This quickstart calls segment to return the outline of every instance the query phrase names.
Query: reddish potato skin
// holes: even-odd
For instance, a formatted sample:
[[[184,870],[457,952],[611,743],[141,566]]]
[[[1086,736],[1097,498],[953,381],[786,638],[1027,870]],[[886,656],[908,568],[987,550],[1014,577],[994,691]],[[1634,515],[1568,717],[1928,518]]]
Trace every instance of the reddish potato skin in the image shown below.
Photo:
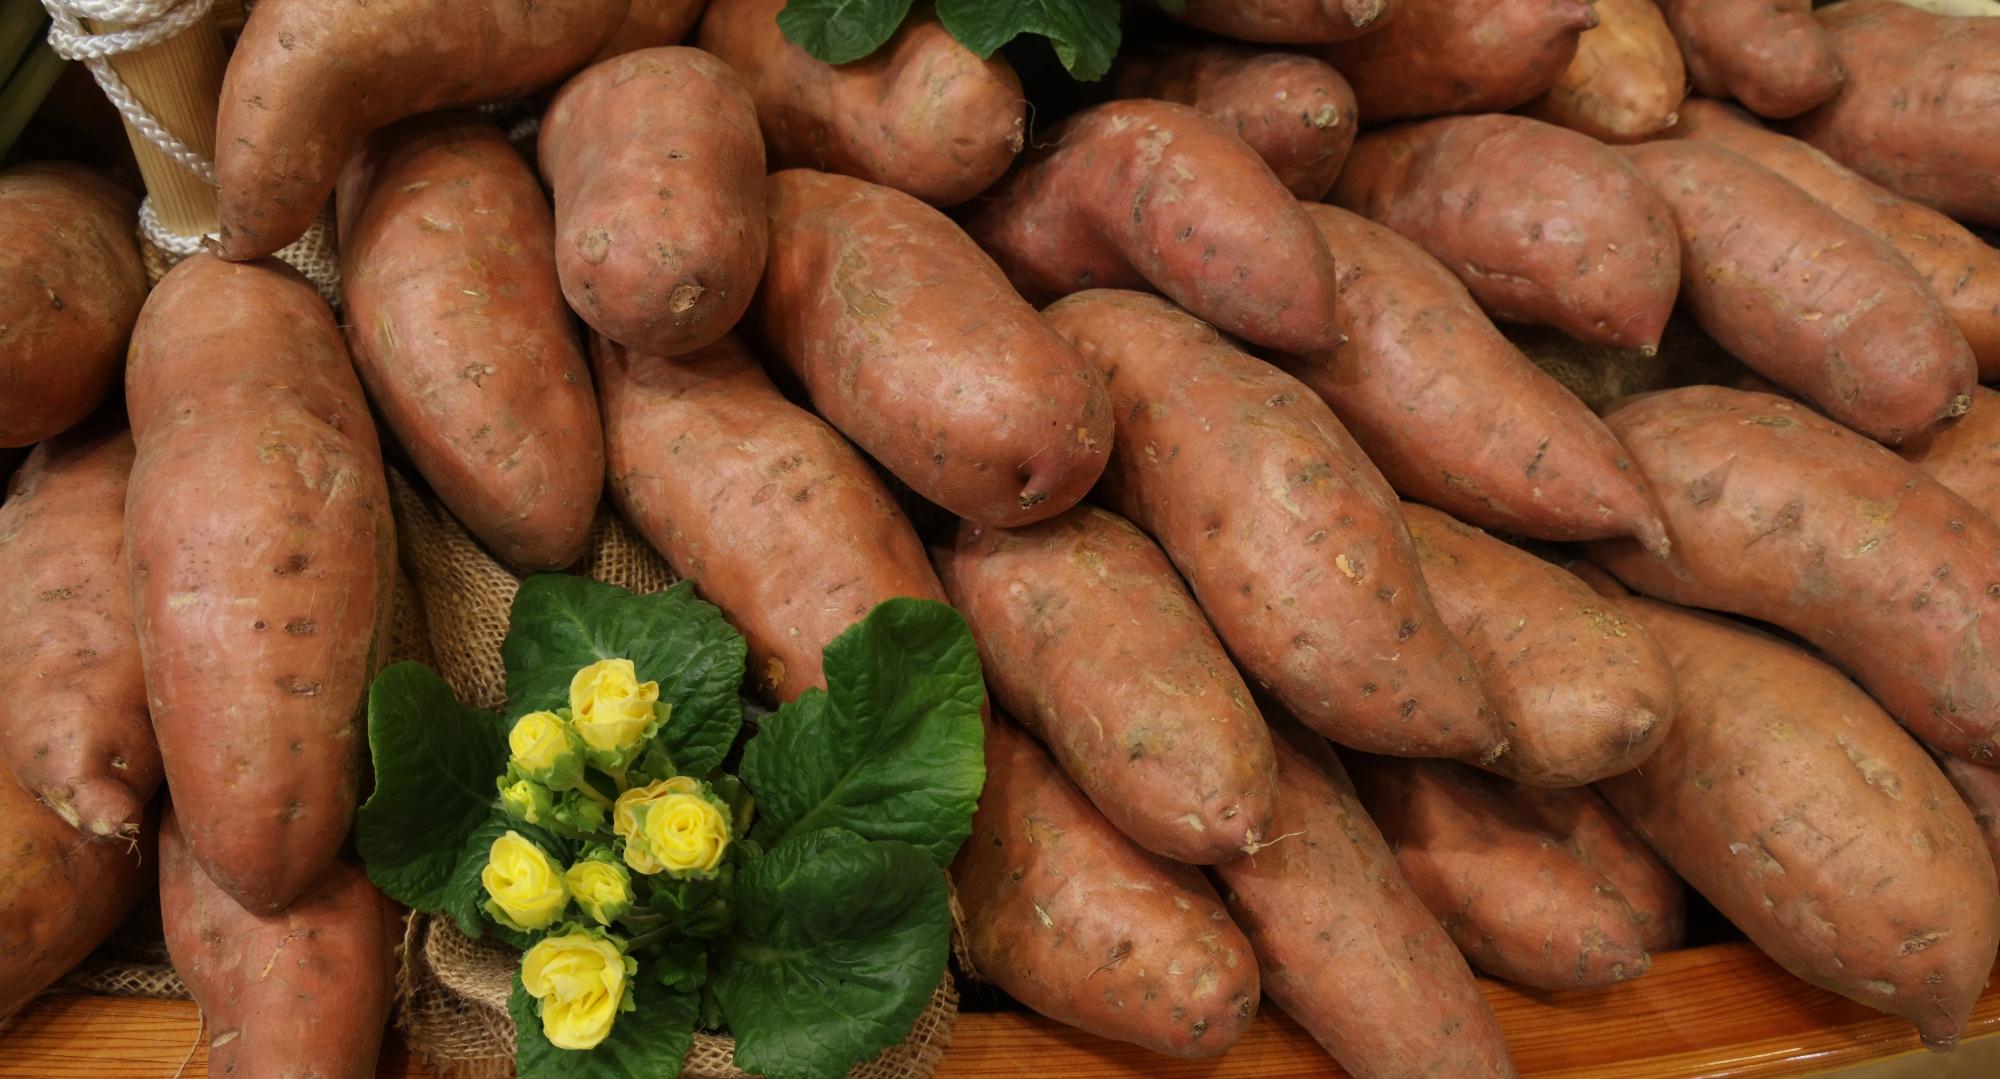
[[[1405,502],[1401,508],[1437,612],[1478,666],[1488,702],[1504,728],[1510,751],[1487,767],[1518,782],[1539,787],[1575,787],[1640,766],[1665,736],[1674,714],[1673,676],[1664,656],[1642,629],[1628,623],[1572,574],[1430,508]]]
[[[165,940],[175,968],[202,1010],[209,1039],[210,1077],[248,1076],[273,1079],[372,1079],[389,1010],[395,951],[403,933],[396,907],[375,889],[360,866],[336,860],[285,912],[262,916],[245,910],[206,876],[168,812],[161,832],[159,874]]]
[[[767,247],[764,146],[750,93],[732,68],[698,49],[672,46],[627,53],[598,63],[566,83],[543,117],[537,148],[542,175],[554,194],[556,270],[569,304],[593,329],[629,347],[661,356],[680,355],[714,342],[742,317],[763,273]]]
[[[970,213],[966,230],[995,257],[1024,297],[1041,304],[1085,288],[1154,288],[1225,332],[1262,345],[1294,352],[1335,347],[1335,260],[1304,210],[1253,149],[1217,122],[1184,105],[1161,101],[1111,101],[1075,115]]]
[[[1598,789],[1651,846],[1770,957],[1807,982],[1912,1020],[1930,1048],[1948,1049],[1957,1038],[1993,967],[2000,926],[1994,871],[1971,815],[1929,758],[1867,695],[1836,671],[1795,647],[1725,620],[1630,597],[1620,604],[1662,643],[1679,677],[1681,710],[1674,729],[1647,767],[1598,784]]]
[[[1350,758],[1353,779],[1363,805],[1394,851],[1403,875],[1475,967],[1518,984],[1548,990],[1603,987],[1643,975],[1650,965],[1637,917],[1613,884],[1545,824],[1539,810],[1516,796],[1519,786],[1450,761]]]
[[[1390,848],[1364,810],[1345,771],[1322,739],[1288,726],[1275,732],[1279,791],[1273,840],[1244,858],[1214,868],[1232,917],[1249,939],[1258,957],[1263,990],[1349,1073],[1361,1079],[1406,1076],[1513,1076],[1515,1072],[1499,1024],[1459,950],[1405,880]]]
[[[120,430],[106,434],[71,433],[40,445],[24,467],[0,513],[0,634],[0,755],[20,784],[71,825],[91,838],[136,837],[146,806],[161,782],[162,768],[148,710],[125,570],[123,521],[134,450],[130,433]]]
[[[1147,294],[1094,289],[1051,304],[1044,317],[1104,373],[1118,418],[1118,448],[1100,494],[1106,504],[1152,535],[1178,567],[1243,670],[1315,730],[1345,744],[1393,754],[1490,759],[1506,751],[1505,741],[1481,696],[1476,669],[1433,609],[1393,493],[1328,408],[1296,379],[1229,346],[1210,326]]]
[[[2000,862],[2000,770],[1945,755],[1938,760],[1938,764],[1971,813],[1989,854],[1996,862]]]
[[[1369,123],[1450,113],[1499,112],[1522,105],[1553,87],[1576,56],[1580,34],[1598,25],[1597,11],[1583,0],[1415,0],[1378,31],[1325,49],[1323,55],[1348,78],[1354,89],[1362,118]]]
[[[117,383],[126,342],[149,286],[134,237],[137,203],[131,194],[83,167],[61,163],[37,163],[0,171],[0,284],[0,413],[0,449],[31,446],[70,428],[87,417]]]
[[[2000,521],[2000,393],[1979,385],[1973,388],[1973,407],[1956,423],[1944,429],[1926,445],[1902,448],[1901,455],[1995,521]]]
[[[794,168],[770,178],[771,258],[750,322],[768,350],[803,383],[817,412],[920,495],[964,518],[1007,528],[1049,518],[1076,504],[1100,477],[1111,449],[1112,415],[1100,375],[1023,303],[995,262],[941,212],[902,192],[843,176]]]
[[[1889,451],[1796,403],[1772,396],[1712,386],[1693,386],[1634,397],[1606,417],[1661,495],[1674,548],[1664,561],[1618,540],[1591,544],[1590,557],[1638,592],[1671,602],[1722,610],[1775,624],[1802,636],[1850,673],[1915,734],[1942,750],[1977,761],[1994,761],[2000,697],[2000,525],[1917,468]]]
[[[1753,369],[1800,394],[1833,418],[1888,445],[1921,440],[1968,409],[1978,371],[1970,348],[1917,271],[1880,237],[1836,212],[1777,174],[1719,145],[1689,140],[1668,140],[1631,148],[1626,153],[1672,208],[1681,242],[1681,294],[1703,331]]]
[[[255,7],[231,54],[221,90],[215,165],[220,191],[220,254],[241,261],[271,254],[302,236],[320,211],[351,151],[368,133],[397,119],[447,107],[522,96],[584,65],[627,14],[627,0],[465,5],[457,0],[374,0],[368,3],[328,3],[324,0],[265,0]]]
[[[1824,30],[1813,20],[1812,0],[1655,0],[1681,47],[1694,88],[1700,94],[1716,98],[1734,98],[1759,115],[1774,118],[1797,117],[1839,92],[1846,72]]]
[[[1594,0],[1592,7],[1600,23],[1580,36],[1577,53],[1548,92],[1526,105],[1525,113],[1608,142],[1631,142],[1648,138],[1673,126],[1687,89],[1687,75],[1680,47],[1653,0]]]
[[[151,887],[155,831],[151,820],[136,832],[131,843],[92,842],[15,783],[0,781],[0,1022],[9,1017],[76,966],[120,925]]]
[[[1402,11],[1405,0],[1187,0],[1174,17],[1189,25],[1238,40],[1279,44],[1305,44],[1343,41],[1375,30]]]
[[[782,34],[775,17],[789,0],[713,0],[703,16],[697,44],[737,68],[750,87],[774,169],[805,167],[840,173],[898,189],[934,205],[952,207],[971,198],[1001,179],[1025,142],[1026,99],[1018,76],[1005,58],[998,54],[982,60],[949,34],[927,8],[913,13],[886,45],[867,57],[838,67],[813,58]]]
[[[396,552],[382,461],[366,403],[331,313],[305,279],[276,262],[230,263],[202,254],[178,264],[152,292],[134,334],[125,390],[137,448],[124,521],[129,580],[154,727],[188,848],[210,877],[253,912],[281,911],[318,877],[345,840],[355,804],[363,744],[361,716],[379,615],[387,610]]]
[[[1132,524],[1101,508],[1079,506],[1049,521],[1010,531],[962,523],[954,545],[934,552],[951,601],[967,618],[997,703],[1048,746],[1071,779],[1111,823],[1142,848],[1178,861],[1204,865],[1229,860],[1268,836],[1276,784],[1269,729],[1219,640],[1163,553]]]
[[[623,20],[593,58],[593,62],[644,49],[678,44],[692,31],[707,5],[704,0],[630,0]]]
[[[1813,146],[1765,128],[1723,103],[1693,98],[1685,103],[1675,135],[1718,144],[1776,172],[1849,220],[1881,236],[1921,274],[1973,350],[1982,379],[2000,378],[2000,252],[1942,213],[1895,194],[1837,162]]]
[[[1847,82],[1829,102],[1799,119],[1791,131],[1861,174],[1910,199],[1926,204],[1960,220],[2000,228],[2000,110],[1994,107],[1995,83],[2000,80],[2000,22],[1990,17],[1949,17],[1923,12],[1889,0],[1854,0],[1816,14],[1848,72]]]
[[[446,507],[505,562],[527,572],[553,570],[572,564],[582,554],[603,484],[603,437],[587,368],[555,275],[552,216],[536,178],[499,129],[479,119],[426,116],[375,132],[345,169],[338,190],[342,283],[352,358],[370,397]]]
[[[910,524],[864,459],[826,423],[783,398],[740,340],[729,334],[714,344],[674,360],[634,353],[600,336],[592,344],[609,445],[611,491],[620,510],[704,597],[719,606],[749,642],[753,684],[764,695],[783,702],[824,683],[821,653],[827,644],[885,599],[902,596],[945,602],[945,595]]]
[[[1484,115],[1439,119],[1360,137],[1329,200],[1411,238],[1459,277],[1483,308],[1504,320],[1552,326],[1584,342],[1632,348],[1655,348],[1674,305],[1683,265],[1671,210],[1635,167],[1616,151],[1584,135],[1517,115]]]
[[[1399,492],[1478,524],[1547,540],[1575,540],[1628,534],[1657,549],[1666,535],[1646,487],[1607,428],[1581,401],[1534,365],[1494,327],[1457,279],[1415,244],[1379,224],[1332,206],[1310,205],[1307,209],[1332,248],[1348,253],[1340,265],[1339,331],[1348,339],[1338,350],[1301,356],[1275,355],[1267,357],[1313,389],[1330,407]]]
[[[1001,718],[985,727],[987,781],[968,839],[950,870],[964,914],[964,943],[978,972],[1032,1010],[1093,1034],[1178,1057],[1215,1057],[1226,1053],[1250,1024],[1259,1002],[1258,966],[1247,939],[1230,921],[1214,889],[1197,869],[1146,853],[1112,827],[1034,741]]]
[[[1514,790],[1515,801],[1533,810],[1550,833],[1565,840],[1584,862],[1604,876],[1631,908],[1639,928],[1641,944],[1650,955],[1681,948],[1686,940],[1685,886],[1682,880],[1618,815],[1608,802],[1592,788],[1537,789],[1523,786]],[[1644,633],[1635,621],[1627,624]]]
[[[1318,200],[1330,189],[1357,134],[1357,113],[1354,93],[1340,73],[1321,60],[1294,53],[1215,44],[1198,46],[1164,46],[1135,50],[1121,57],[1111,83],[1116,97],[1161,99],[1190,106],[1226,127],[1254,149],[1283,184],[1301,200]]]

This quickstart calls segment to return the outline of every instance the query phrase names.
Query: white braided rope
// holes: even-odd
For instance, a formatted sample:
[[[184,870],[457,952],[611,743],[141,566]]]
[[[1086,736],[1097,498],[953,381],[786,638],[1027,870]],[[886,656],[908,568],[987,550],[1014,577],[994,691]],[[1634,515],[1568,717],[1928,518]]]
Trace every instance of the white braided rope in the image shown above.
[[[206,17],[214,0],[41,0],[53,23],[47,37],[52,50],[65,59],[82,61],[127,123],[186,170],[213,185],[216,181],[213,163],[160,124],[124,84],[110,64],[109,57],[144,49],[168,40]],[[135,23],[115,31],[93,33],[83,29],[79,17]],[[99,14],[116,10],[134,18]]]

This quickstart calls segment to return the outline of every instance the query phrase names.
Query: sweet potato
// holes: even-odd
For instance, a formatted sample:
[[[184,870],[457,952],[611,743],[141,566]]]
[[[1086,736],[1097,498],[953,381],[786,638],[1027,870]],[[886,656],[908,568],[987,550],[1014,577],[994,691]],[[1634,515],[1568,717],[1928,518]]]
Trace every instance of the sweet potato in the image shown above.
[[[306,279],[275,262],[231,263],[200,254],[174,267],[151,294],[134,334],[125,392],[138,452],[128,492],[125,535],[131,593],[154,727],[190,854],[236,901],[258,914],[282,910],[318,878],[345,840],[355,803],[363,743],[360,718],[376,630],[394,577],[394,538],[382,461],[366,403],[331,313]]]
[[[593,58],[593,62],[644,49],[678,44],[689,35],[702,15],[706,5],[705,0],[630,0],[622,21]]]
[[[202,1010],[209,1039],[210,1079],[241,1076],[274,1079],[373,1079],[392,994],[393,953],[403,934],[395,907],[375,889],[360,866],[336,860],[288,910],[267,916],[247,911],[206,876],[169,810],[161,830],[159,875],[165,941],[175,968]]]
[[[1068,297],[1043,312],[1048,321],[1104,372],[1118,418],[1117,449],[1101,492],[1107,504],[1156,538],[1185,578],[1242,669],[1312,728],[1344,744],[1395,754],[1491,759],[1507,745],[1481,696],[1476,669],[1433,608],[1392,491],[1325,405],[1296,379],[1231,347],[1207,325],[1153,296],[1095,289]]]
[[[1112,416],[1101,378],[1020,299],[991,258],[939,211],[902,192],[851,178],[794,168],[770,178],[771,257],[751,322],[768,348],[804,385],[817,411],[920,495],[965,518],[1007,527],[1053,517],[1077,502],[1097,482],[1111,448]]]
[[[239,261],[270,254],[301,237],[321,209],[351,151],[368,132],[401,118],[437,109],[523,95],[578,69],[597,53],[628,12],[627,0],[465,5],[455,0],[376,0],[370,3],[327,3],[323,0],[265,0],[257,5],[237,41],[225,74],[216,134],[216,173],[220,188],[220,254]]]
[[[1402,10],[1405,0],[1186,0],[1173,15],[1191,26],[1240,40],[1284,44],[1305,44],[1341,41],[1378,29]]]
[[[1686,934],[1685,885],[1672,869],[1622,820],[1603,797],[1590,788],[1540,789],[1522,786],[1511,792],[1516,802],[1533,810],[1550,833],[1564,841],[1583,861],[1604,876],[1631,908],[1640,932],[1640,942],[1650,955],[1683,947]],[[1627,622],[1632,629],[1644,632],[1635,622]]]
[[[780,395],[741,341],[731,334],[700,351],[670,360],[635,353],[598,336],[592,348],[609,443],[611,492],[622,513],[706,599],[720,607],[749,642],[753,683],[761,692],[783,702],[825,682],[821,662],[824,647],[881,601],[900,595],[944,602],[945,595],[910,524],[866,462],[835,430]]]
[[[1811,145],[1766,129],[1725,104],[1695,98],[1684,105],[1676,135],[1714,143],[1736,152],[1782,176],[1841,215],[1880,236],[1919,271],[1971,347],[1983,379],[2000,377],[2000,252],[1943,214],[1897,195],[1841,165]]]
[[[1336,345],[1334,259],[1301,206],[1256,153],[1221,124],[1182,104],[1138,100],[1108,102],[1075,115],[971,213],[966,228],[997,260],[1023,295],[1039,304],[1084,288],[1155,288],[1225,332],[1274,348],[1304,352]]]
[[[1938,757],[1938,764],[1971,813],[1989,854],[1996,862],[2000,862],[2000,770],[1948,756]]]
[[[1113,828],[1034,742],[1002,718],[987,724],[985,743],[987,782],[968,838],[951,869],[964,916],[964,944],[977,971],[1030,1009],[1091,1033],[1179,1057],[1215,1057],[1227,1052],[1249,1025],[1259,1003],[1258,966],[1247,939],[1230,921],[1213,888],[1197,869],[1146,853]]]
[[[1477,524],[1553,541],[1633,534],[1652,548],[1664,543],[1664,529],[1646,488],[1612,435],[1581,401],[1533,365],[1493,327],[1458,280],[1421,249],[1385,227],[1333,206],[1311,205],[1307,209],[1333,248],[1349,253],[1340,266],[1339,330],[1348,340],[1333,352],[1270,357],[1323,398],[1398,491]]]
[[[2000,228],[2000,109],[1994,108],[1995,84],[2000,81],[2000,19],[1935,15],[1889,0],[1850,0],[1816,14],[1848,72],[1846,83],[1830,101],[1800,119],[1791,131],[1861,174],[1906,197],[1931,206],[1958,219]]]
[[[1977,761],[1993,761],[2000,702],[2000,525],[1897,455],[1791,401],[1721,387],[1697,386],[1638,396],[1606,418],[1660,493],[1674,547],[1665,561],[1621,541],[1594,542],[1589,556],[1642,594],[1758,618],[1803,636],[1851,674],[1915,734],[1941,749]]]
[[[1247,688],[1203,615],[1160,550],[1132,524],[1105,510],[1081,505],[1054,519],[1014,531],[962,524],[954,545],[936,550],[936,562],[952,602],[968,620],[996,701],[1047,745],[1073,781],[1108,820],[1136,843],[1157,854],[1196,865],[1227,861],[1268,836],[1275,795],[1271,735]]]
[[[504,561],[528,572],[562,568],[581,556],[604,482],[603,438],[588,371],[554,272],[553,218],[536,178],[499,129],[480,119],[426,116],[395,124],[373,135],[345,169],[338,190],[342,284],[354,363],[371,397],[419,470],[451,512]]]
[[[1576,54],[1551,89],[1527,105],[1525,113],[1608,142],[1632,142],[1648,138],[1673,126],[1687,89],[1687,73],[1679,45],[1653,0],[1595,0],[1593,7],[1600,24],[1581,35]]]
[[[1489,767],[1523,784],[1544,787],[1574,787],[1639,766],[1663,739],[1674,715],[1672,674],[1663,655],[1643,630],[1626,622],[1569,572],[1427,507],[1407,502],[1401,508],[1435,606],[1443,620],[1478,665],[1487,699],[1508,739],[1509,751]]]
[[[120,430],[109,433],[74,432],[42,444],[28,460],[0,517],[0,649],[0,757],[23,787],[86,836],[133,838],[163,773],[149,715],[125,571],[123,519],[134,450],[130,434]]]
[[[1849,680],[1796,647],[1720,619],[1631,597],[1620,605],[1662,643],[1679,677],[1681,710],[1672,733],[1645,768],[1599,783],[1598,788],[1654,849],[1769,956],[1806,981],[1911,1020],[1932,1048],[1950,1048],[1993,968],[2000,931],[2000,896],[1973,818],[1923,751]]]
[[[1696,93],[1711,97],[1734,98],[1759,115],[1774,118],[1792,117],[1811,109],[1838,93],[1846,72],[1829,39],[1812,17],[1812,0],[1655,0],[1679,43]]]
[[[126,342],[149,285],[135,240],[136,200],[124,190],[78,165],[38,163],[0,171],[0,275],[0,448],[24,447],[45,440],[85,419],[117,382]]]
[[[1355,96],[1345,79],[1326,62],[1296,53],[1211,44],[1198,46],[1163,46],[1125,51],[1112,77],[1113,92],[1117,97],[1162,99],[1187,105],[1222,124],[1255,150],[1287,188],[1301,200],[1320,200],[1331,187],[1358,132]]]
[[[1409,0],[1403,12],[1372,33],[1328,48],[1322,54],[1347,77],[1354,89],[1363,120],[1371,124],[1393,119],[1470,112],[1496,112],[1522,105],[1555,86],[1578,52],[1579,36],[1599,24],[1596,10],[1584,0]]]
[[[1636,168],[1609,147],[1587,136],[1511,114],[1444,118],[1366,135],[1359,139],[1329,201],[1382,223],[1414,241],[1458,275],[1481,305],[1500,319],[1551,326],[1587,343],[1655,348],[1674,304],[1681,274],[1681,254],[1671,211]]]
[[[1392,852],[1364,810],[1344,769],[1323,740],[1288,725],[1276,731],[1278,806],[1273,839],[1242,859],[1215,867],[1229,910],[1257,953],[1264,991],[1352,1075],[1363,1078],[1403,1076],[1510,1076],[1515,1073],[1501,1031],[1464,958],[1403,877]]]
[[[815,59],[783,35],[775,19],[788,0],[713,0],[703,16],[697,44],[735,67],[750,86],[773,168],[806,167],[845,174],[901,190],[937,206],[958,205],[989,187],[1005,173],[1025,142],[1026,102],[1020,80],[1003,55],[980,58],[949,34],[927,8],[913,14],[886,44],[866,58],[837,66]]]
[[[1681,243],[1682,297],[1703,330],[1752,369],[1799,394],[1840,422],[1889,445],[1924,440],[1943,424],[1965,412],[1979,372],[1969,346],[1920,275],[1882,238],[1834,211],[1777,174],[1721,146],[1699,141],[1669,140],[1631,148],[1626,153],[1672,207]]]
[[[750,94],[732,68],[697,48],[663,47],[624,54],[593,66],[563,85],[543,117],[537,148],[542,174],[555,196],[556,270],[570,305],[592,328],[620,343],[659,356],[679,355],[714,342],[742,317],[762,275],[767,247],[764,146]]]
[[[1901,449],[1902,456],[1996,521],[2000,521],[2000,393],[1982,386],[1973,387],[1973,407],[1956,423],[1944,429],[1926,445]]]
[[[1549,828],[1538,809],[1517,797],[1518,786],[1449,761],[1350,758],[1350,770],[1361,801],[1394,851],[1404,877],[1476,968],[1520,984],[1548,990],[1602,987],[1642,975],[1651,966],[1637,918],[1614,884]]]

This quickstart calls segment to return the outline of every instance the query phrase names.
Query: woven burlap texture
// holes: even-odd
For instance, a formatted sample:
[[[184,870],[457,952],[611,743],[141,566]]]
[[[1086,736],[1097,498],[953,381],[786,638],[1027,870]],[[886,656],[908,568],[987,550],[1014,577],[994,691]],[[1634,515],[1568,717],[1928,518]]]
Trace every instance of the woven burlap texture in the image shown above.
[[[442,506],[395,473],[390,476],[402,558],[420,597],[436,668],[462,702],[491,710],[505,707],[505,671],[501,656],[511,604],[521,580],[486,553]],[[398,993],[398,1022],[411,1049],[448,1079],[502,1079],[513,1074],[515,1030],[506,1006],[520,953],[502,944],[465,937],[450,919],[414,915],[406,932],[404,965]],[[571,572],[643,594],[664,590],[677,580],[669,566],[608,507],[596,519],[587,555]],[[948,974],[905,1041],[852,1070],[850,1079],[923,1079],[935,1073],[956,1019],[958,997]],[[748,1075],[732,1064],[734,1044],[728,1037],[699,1033],[682,1070],[685,1079],[735,1079]]]

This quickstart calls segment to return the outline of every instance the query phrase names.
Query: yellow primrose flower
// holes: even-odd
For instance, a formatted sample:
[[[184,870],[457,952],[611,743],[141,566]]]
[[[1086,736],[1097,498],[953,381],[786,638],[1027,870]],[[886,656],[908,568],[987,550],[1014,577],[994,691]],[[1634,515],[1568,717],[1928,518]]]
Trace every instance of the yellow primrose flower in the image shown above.
[[[481,874],[482,883],[490,898],[484,908],[497,920],[519,931],[541,930],[554,923],[566,907],[569,899],[560,871],[537,845],[510,829],[491,845],[488,861]]]
[[[525,778],[508,784],[503,777],[500,788],[500,795],[503,806],[510,815],[531,824],[542,824],[552,811],[553,803],[548,789]]]
[[[581,776],[582,762],[578,755],[575,737],[560,717],[546,710],[523,715],[510,730],[508,740],[513,770],[523,776],[537,780],[555,789],[563,789],[575,784]]]
[[[573,728],[590,749],[601,751],[623,751],[636,748],[653,724],[659,691],[657,682],[638,683],[633,663],[628,659],[606,659],[583,668],[574,676],[569,690]]]
[[[590,917],[602,925],[609,926],[628,910],[634,898],[629,875],[624,867],[614,862],[591,859],[576,863],[565,870],[564,881],[571,896]]]
[[[552,1045],[565,1050],[588,1051],[607,1037],[621,1008],[628,982],[628,960],[615,941],[577,932],[542,939],[524,954],[521,975],[524,988],[539,1002],[544,1033]]]
[[[629,790],[618,800],[614,812],[614,829],[626,842],[624,860],[635,870],[649,875],[665,871],[679,877],[704,877],[716,870],[731,839],[729,818],[701,781],[683,775]]]

